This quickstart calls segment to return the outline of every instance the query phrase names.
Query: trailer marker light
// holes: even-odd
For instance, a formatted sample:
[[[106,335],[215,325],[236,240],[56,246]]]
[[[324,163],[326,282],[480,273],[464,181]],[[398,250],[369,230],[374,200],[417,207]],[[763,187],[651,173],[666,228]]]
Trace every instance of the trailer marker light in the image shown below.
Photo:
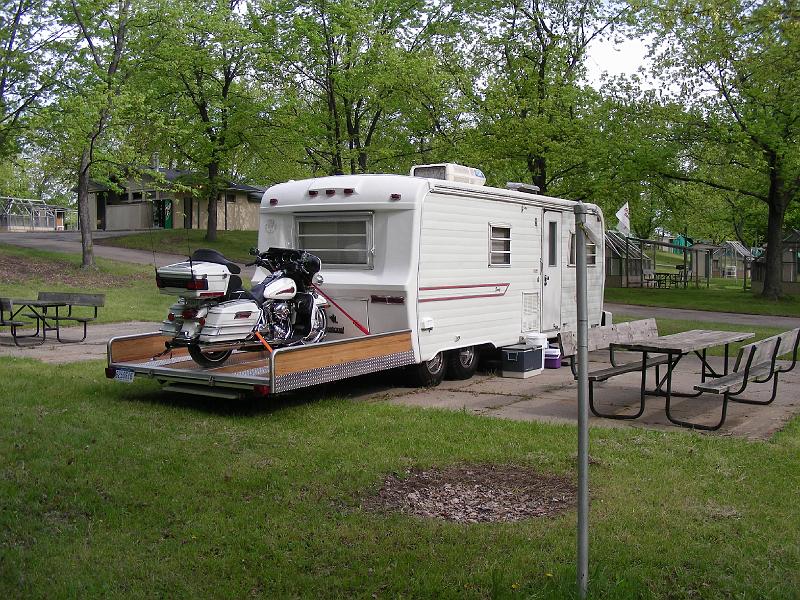
[[[272,198],[269,200],[269,204],[272,206],[274,206],[278,204],[278,199],[276,198]]]
[[[309,190],[308,193],[308,195],[313,197],[317,196],[319,192],[316,190]]]
[[[343,192],[347,195],[353,194],[355,190],[352,188],[344,188]]]
[[[336,191],[335,189],[327,189],[326,191],[326,195],[329,196],[331,196],[335,195]]]
[[[254,386],[253,387],[253,392],[258,395],[263,396],[268,396],[270,392],[270,387],[267,385],[256,385]]]
[[[401,194],[397,193],[393,193],[389,196],[392,201],[396,201],[401,199]]]
[[[168,320],[172,322],[173,321],[175,320],[175,314],[171,312],[170,312],[167,317]]]
[[[234,319],[240,319],[247,318],[251,317],[252,311],[241,311],[236,313],[235,314]]]
[[[205,325],[206,321],[206,319],[202,317],[198,319],[198,324],[202,327]]]
[[[116,372],[116,368],[114,367],[106,367],[105,370],[105,374],[108,379],[114,379],[115,377]]]
[[[201,297],[223,297],[225,294],[225,292],[202,292],[198,295]]]

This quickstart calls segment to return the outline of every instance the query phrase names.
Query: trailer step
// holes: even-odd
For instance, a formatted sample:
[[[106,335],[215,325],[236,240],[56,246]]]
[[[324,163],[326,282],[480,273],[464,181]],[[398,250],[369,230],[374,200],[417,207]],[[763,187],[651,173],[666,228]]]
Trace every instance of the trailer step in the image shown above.
[[[198,395],[233,400],[240,399],[245,391],[238,391],[232,388],[210,387],[203,385],[167,382],[163,387],[163,390],[185,394]]]

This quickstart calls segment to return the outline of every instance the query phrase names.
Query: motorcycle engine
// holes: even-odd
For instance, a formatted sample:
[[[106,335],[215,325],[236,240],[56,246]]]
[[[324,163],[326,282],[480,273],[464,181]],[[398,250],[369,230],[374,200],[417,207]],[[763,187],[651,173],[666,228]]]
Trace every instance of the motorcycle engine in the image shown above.
[[[273,340],[284,340],[290,338],[292,333],[291,316],[291,310],[287,302],[276,301],[271,303],[268,309],[268,317],[270,329],[270,338]]]

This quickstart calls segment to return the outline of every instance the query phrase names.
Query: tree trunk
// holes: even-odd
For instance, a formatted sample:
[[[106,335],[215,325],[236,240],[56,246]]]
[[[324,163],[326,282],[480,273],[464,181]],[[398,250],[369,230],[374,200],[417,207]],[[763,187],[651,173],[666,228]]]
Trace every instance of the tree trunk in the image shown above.
[[[769,204],[765,276],[762,297],[772,300],[778,299],[782,294],[782,255],[783,227],[786,203],[783,198],[774,197]]]
[[[81,234],[82,252],[82,262],[81,267],[84,269],[94,268],[95,264],[93,249],[91,213],[88,194],[89,178],[90,150],[88,145],[82,150],[80,165],[78,173],[78,202],[79,222]]]
[[[217,241],[217,207],[219,191],[218,188],[218,181],[219,165],[216,161],[212,161],[208,166],[208,177],[209,181],[208,192],[208,217],[207,232],[205,238],[206,241],[213,242]]]

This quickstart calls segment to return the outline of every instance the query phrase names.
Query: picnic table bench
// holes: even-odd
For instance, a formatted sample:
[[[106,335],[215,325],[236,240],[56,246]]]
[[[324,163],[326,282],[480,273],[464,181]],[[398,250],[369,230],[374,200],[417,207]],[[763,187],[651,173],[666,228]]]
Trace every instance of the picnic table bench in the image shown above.
[[[38,320],[37,323],[37,332],[31,336],[32,335],[19,336],[17,330],[18,328],[28,326],[28,322],[19,320],[14,317],[14,308],[13,301],[9,298],[0,298],[0,327],[10,327],[11,334],[15,345],[20,346],[18,338],[23,337],[32,337],[38,334]],[[43,338],[42,343],[45,342]]]
[[[768,405],[774,401],[777,393],[779,375],[793,370],[797,362],[797,352],[800,341],[800,327],[744,346],[740,350],[732,372],[721,377],[702,382],[693,388],[701,393],[711,393],[724,396],[719,424],[709,429],[718,429],[725,421],[728,401],[758,405]],[[748,383],[766,383],[773,382],[770,398],[766,400],[757,400],[739,397],[748,389]],[[788,354],[792,355],[789,367],[779,364],[777,358]],[[698,425],[686,424],[695,427]]]
[[[56,305],[56,316],[48,316],[48,320],[54,321],[56,325],[56,333],[58,341],[64,343],[74,343],[84,341],[87,334],[87,324],[97,319],[99,307],[104,307],[105,294],[94,294],[63,292],[45,292],[38,292],[38,300],[52,303]],[[65,321],[71,321],[83,324],[83,335],[80,339],[72,340],[61,339],[60,324]],[[78,314],[72,312],[75,307],[85,307],[93,310],[92,314]],[[67,307],[67,315],[59,314],[59,305]],[[36,317],[33,313],[25,316]]]
[[[596,327],[588,329],[588,351],[609,349],[610,367],[589,372],[589,402],[591,411],[597,416],[619,419],[636,419],[644,412],[644,402],[642,402],[638,413],[631,415],[608,415],[599,412],[594,405],[594,383],[605,381],[615,376],[633,372],[641,371],[644,385],[647,369],[656,367],[656,379],[660,379],[658,368],[668,362],[668,355],[657,355],[641,360],[624,363],[619,363],[611,344],[658,338],[657,322],[653,317],[635,321],[621,323],[603,327]],[[559,336],[559,344],[562,355],[569,358],[573,376],[578,377],[574,359],[577,352],[577,340],[575,332],[562,332]]]

